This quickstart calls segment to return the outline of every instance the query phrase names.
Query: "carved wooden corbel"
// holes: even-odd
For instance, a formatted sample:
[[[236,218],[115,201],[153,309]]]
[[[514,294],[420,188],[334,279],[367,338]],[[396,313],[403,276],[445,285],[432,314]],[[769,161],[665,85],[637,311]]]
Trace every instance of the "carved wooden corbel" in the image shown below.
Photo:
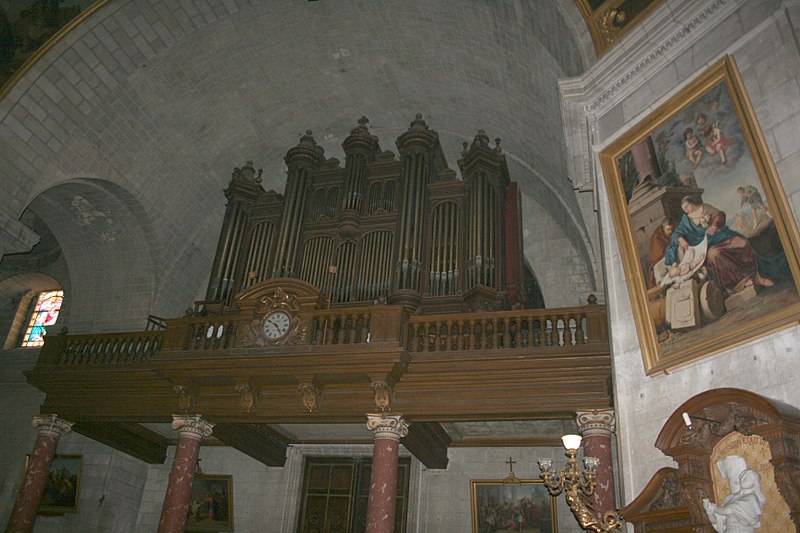
[[[178,400],[178,412],[183,414],[195,411],[196,395],[194,391],[190,390],[188,386],[182,385],[174,385],[174,391],[179,395]]]
[[[235,386],[236,391],[240,393],[240,404],[242,408],[246,413],[251,414],[255,412],[256,406],[260,396],[259,392],[253,388],[251,384],[247,383],[240,383]]]
[[[322,387],[313,381],[300,383],[298,389],[302,394],[302,399],[303,405],[310,414],[318,410],[319,404],[322,394]]]
[[[374,393],[374,401],[377,408],[382,412],[391,411],[391,406],[393,395],[393,385],[386,381],[372,381],[372,386]]]

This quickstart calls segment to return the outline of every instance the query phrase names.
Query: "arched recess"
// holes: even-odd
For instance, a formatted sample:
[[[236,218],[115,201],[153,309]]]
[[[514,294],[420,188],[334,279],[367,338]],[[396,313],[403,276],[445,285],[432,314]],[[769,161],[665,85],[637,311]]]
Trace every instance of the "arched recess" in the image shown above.
[[[771,461],[779,492],[789,506],[792,518],[796,527],[800,528],[800,409],[741,389],[723,388],[706,391],[690,399],[675,410],[664,425],[654,445],[678,463],[678,479],[680,493],[691,515],[691,522],[696,531],[713,531],[702,504],[702,498],[711,498],[714,493],[711,471],[711,458],[715,445],[735,431],[745,435],[758,435],[767,442],[772,456]],[[682,413],[688,414],[692,425],[687,427]]]
[[[153,231],[148,217],[133,194],[116,184],[103,179],[76,179],[60,183],[40,193],[26,208],[42,220],[59,244],[68,271],[70,291],[69,304],[63,323],[73,332],[96,331],[112,331],[134,328],[143,328],[152,307],[157,276],[153,264]]]

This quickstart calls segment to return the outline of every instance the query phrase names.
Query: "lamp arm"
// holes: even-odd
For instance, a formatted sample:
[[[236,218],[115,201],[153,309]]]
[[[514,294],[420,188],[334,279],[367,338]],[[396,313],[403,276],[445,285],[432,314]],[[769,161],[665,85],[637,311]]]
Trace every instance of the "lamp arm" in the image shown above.
[[[602,533],[612,531],[620,531],[622,524],[622,519],[616,511],[608,511],[603,514],[602,519],[597,518],[588,503],[588,497],[578,491],[579,486],[575,485],[568,489],[565,495],[569,507],[582,529],[598,533]]]

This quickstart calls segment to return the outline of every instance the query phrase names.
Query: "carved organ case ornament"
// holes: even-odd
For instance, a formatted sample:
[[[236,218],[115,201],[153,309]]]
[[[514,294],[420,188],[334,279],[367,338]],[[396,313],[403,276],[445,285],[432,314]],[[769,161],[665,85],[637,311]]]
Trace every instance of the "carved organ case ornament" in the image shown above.
[[[241,295],[271,282],[288,290],[290,279],[303,281],[328,299],[328,306],[370,306],[383,301],[433,313],[525,308],[535,301],[543,305],[539,293],[534,298],[535,277],[525,265],[522,251],[520,199],[516,183],[511,181],[498,138],[493,145],[482,129],[466,147],[458,161],[462,177],[449,168],[437,135],[419,114],[396,142],[399,155],[381,149],[377,138],[368,131],[369,120],[362,116],[343,143],[346,159],[343,165],[334,158],[327,159],[309,130],[286,155],[287,175],[284,195],[261,188],[261,174],[250,161],[235,170],[225,193],[228,203],[207,292],[205,308],[227,310],[240,303]],[[285,295],[273,294],[257,306],[248,341],[255,347],[307,343],[310,333]]]
[[[728,440],[737,438],[741,442],[759,441],[765,443],[770,458],[748,464],[751,469],[762,472],[761,478],[774,477],[777,492],[789,507],[789,516],[796,530],[800,530],[800,410],[745,390],[726,388],[706,391],[685,402],[668,419],[655,442],[655,446],[678,463],[676,475],[678,495],[670,488],[671,512],[660,515],[654,507],[659,493],[650,484],[648,489],[621,512],[625,519],[635,524],[636,532],[658,530],[704,532],[711,533],[714,529],[703,500],[715,500],[713,469],[718,468],[714,454],[735,453],[723,447]],[[756,449],[740,448],[737,443],[735,455],[747,455]],[[670,520],[676,520],[672,528],[660,527]]]
[[[286,293],[279,286],[273,294],[262,297],[254,310],[254,318],[250,324],[251,336],[254,345],[262,346],[287,344],[291,342],[297,334],[300,321],[298,314],[300,310],[300,306],[295,295]]]

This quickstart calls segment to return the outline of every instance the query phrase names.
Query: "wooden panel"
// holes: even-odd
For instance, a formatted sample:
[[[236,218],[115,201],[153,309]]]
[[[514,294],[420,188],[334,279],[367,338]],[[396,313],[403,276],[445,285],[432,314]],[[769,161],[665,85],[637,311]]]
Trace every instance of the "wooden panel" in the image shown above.
[[[168,439],[137,424],[125,423],[80,421],[73,426],[73,430],[85,436],[109,446],[150,464],[164,464],[168,443]]]
[[[289,441],[286,437],[266,425],[260,424],[238,424],[223,423],[215,425],[213,430],[214,434],[218,439],[268,466],[279,467],[284,466],[286,459],[286,451]]]

